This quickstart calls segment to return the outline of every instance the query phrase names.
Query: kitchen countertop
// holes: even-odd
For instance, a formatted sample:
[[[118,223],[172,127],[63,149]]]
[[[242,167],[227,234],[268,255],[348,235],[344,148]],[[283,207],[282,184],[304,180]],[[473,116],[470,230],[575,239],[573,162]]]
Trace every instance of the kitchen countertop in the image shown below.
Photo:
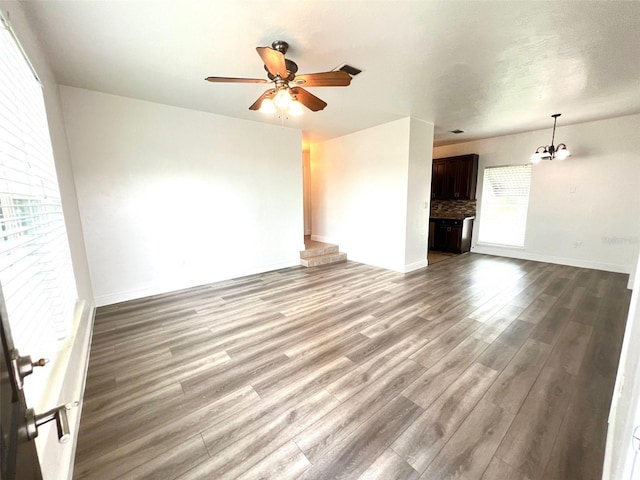
[[[439,216],[431,215],[429,220],[440,220],[445,219],[456,220],[475,219],[475,216],[465,215],[445,215]]]

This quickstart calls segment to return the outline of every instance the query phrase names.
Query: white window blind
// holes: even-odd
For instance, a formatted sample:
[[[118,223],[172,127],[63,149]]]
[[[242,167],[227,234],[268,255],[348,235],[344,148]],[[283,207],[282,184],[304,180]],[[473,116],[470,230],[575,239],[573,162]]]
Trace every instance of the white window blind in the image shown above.
[[[74,308],[77,297],[48,127],[42,90],[12,34],[3,22],[0,26],[0,281],[15,345],[23,355],[28,354],[35,358],[45,357],[54,361],[62,342],[67,336],[72,325]]]
[[[531,179],[531,165],[519,165],[515,166],[488,167],[484,171],[484,178],[482,194],[480,223],[479,228],[479,242],[520,247],[524,246]]]

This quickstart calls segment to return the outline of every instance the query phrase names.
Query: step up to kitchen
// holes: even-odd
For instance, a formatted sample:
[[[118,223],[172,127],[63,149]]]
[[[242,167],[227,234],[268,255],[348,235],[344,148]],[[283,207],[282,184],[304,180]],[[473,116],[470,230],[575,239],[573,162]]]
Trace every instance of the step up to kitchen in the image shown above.
[[[326,265],[335,263],[344,262],[347,260],[347,254],[339,251],[339,245],[328,244],[317,242],[313,242],[313,246],[302,251],[300,251],[301,265],[307,267]]]

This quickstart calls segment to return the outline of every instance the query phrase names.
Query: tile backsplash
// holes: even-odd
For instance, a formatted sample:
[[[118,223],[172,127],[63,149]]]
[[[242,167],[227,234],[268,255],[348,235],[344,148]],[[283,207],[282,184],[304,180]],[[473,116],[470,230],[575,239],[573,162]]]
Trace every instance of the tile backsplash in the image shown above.
[[[476,200],[431,200],[430,217],[450,217],[455,218],[459,217],[472,216],[476,216]]]

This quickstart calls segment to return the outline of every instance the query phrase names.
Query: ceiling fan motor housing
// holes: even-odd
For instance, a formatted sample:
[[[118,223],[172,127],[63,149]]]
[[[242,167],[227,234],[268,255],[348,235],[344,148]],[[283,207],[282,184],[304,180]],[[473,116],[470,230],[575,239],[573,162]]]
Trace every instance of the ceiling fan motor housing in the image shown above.
[[[277,40],[273,42],[272,43],[272,48],[277,51],[278,51],[284,55],[288,51],[289,45],[286,41]]]
[[[291,60],[285,58],[285,64],[289,75],[285,78],[282,80],[291,81],[294,79],[296,74],[298,70],[298,65]],[[268,67],[264,64],[264,68],[267,73],[268,78],[273,81],[277,78],[275,76],[269,72]]]

